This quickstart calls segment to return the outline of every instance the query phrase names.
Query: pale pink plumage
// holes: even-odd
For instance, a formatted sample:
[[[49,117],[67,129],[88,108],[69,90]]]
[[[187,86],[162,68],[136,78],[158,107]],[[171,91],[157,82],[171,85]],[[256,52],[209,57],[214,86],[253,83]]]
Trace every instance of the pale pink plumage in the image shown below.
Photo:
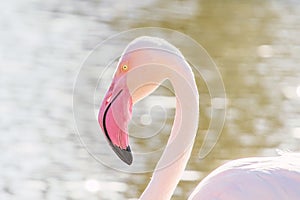
[[[282,199],[283,200],[295,200],[300,199],[300,154],[287,153],[281,156],[271,157],[259,157],[239,159],[229,162],[215,170],[204,179],[196,188],[190,198],[191,199],[195,199],[209,200],[213,199],[218,200],[251,200],[255,199],[272,200]]]
[[[164,40],[151,37],[140,37],[131,42],[125,50],[120,60],[111,86],[103,101],[99,114],[99,122],[101,127],[117,155],[129,165],[133,161],[128,143],[127,126],[131,116],[131,105],[148,95],[160,85],[165,79],[169,79],[174,88],[177,99],[175,121],[166,148],[156,167],[151,180],[140,199],[159,200],[166,200],[170,198],[184,170],[191,152],[198,126],[199,106],[199,97],[192,70],[178,49]],[[292,153],[276,157],[248,158],[232,161],[218,168],[209,175],[199,184],[191,195],[189,200],[256,200],[260,199],[267,200],[300,200],[300,154]],[[129,70],[122,71],[122,65],[128,66]]]

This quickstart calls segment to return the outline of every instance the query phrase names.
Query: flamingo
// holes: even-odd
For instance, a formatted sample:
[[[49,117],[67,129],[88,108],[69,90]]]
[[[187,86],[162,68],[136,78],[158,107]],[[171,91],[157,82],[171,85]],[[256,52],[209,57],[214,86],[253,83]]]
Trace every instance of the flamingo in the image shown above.
[[[109,144],[120,159],[130,166],[134,160],[129,143],[127,127],[132,115],[132,105],[152,93],[166,78],[172,83],[176,98],[176,113],[171,133],[163,153],[154,170],[151,180],[139,199],[144,200],[165,200],[170,199],[178,183],[190,157],[198,126],[199,106],[199,96],[193,73],[190,67],[179,50],[165,40],[154,37],[142,36],[132,41],[123,52],[114,75],[111,85],[104,98],[98,114],[98,122]],[[218,168],[201,181],[189,197],[190,200],[251,200],[255,199],[274,200],[300,200],[300,155],[296,153],[286,153],[275,157],[261,157],[247,158],[231,161]]]

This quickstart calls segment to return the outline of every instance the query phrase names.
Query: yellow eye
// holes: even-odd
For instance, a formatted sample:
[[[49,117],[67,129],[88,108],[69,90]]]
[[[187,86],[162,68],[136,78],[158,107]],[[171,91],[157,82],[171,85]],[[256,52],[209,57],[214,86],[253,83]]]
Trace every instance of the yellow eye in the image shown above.
[[[127,65],[123,65],[122,68],[123,71],[127,71],[128,70],[128,66]]]

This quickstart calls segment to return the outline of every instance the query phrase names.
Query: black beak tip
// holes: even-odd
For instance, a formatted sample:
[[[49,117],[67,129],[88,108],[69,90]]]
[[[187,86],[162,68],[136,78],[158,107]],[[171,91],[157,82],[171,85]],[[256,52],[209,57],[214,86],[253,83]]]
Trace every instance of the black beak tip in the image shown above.
[[[112,144],[112,148],[114,151],[122,161],[129,165],[131,165],[133,160],[132,152],[131,151],[130,146],[129,146],[125,149],[121,149],[120,147],[113,145]]]

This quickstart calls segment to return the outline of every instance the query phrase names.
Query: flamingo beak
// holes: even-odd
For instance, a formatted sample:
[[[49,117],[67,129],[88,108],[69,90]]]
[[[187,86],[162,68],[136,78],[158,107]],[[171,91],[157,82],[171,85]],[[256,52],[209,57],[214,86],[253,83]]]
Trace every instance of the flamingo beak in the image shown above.
[[[103,132],[113,150],[121,160],[127,164],[131,166],[133,159],[131,151],[128,140],[128,124],[131,118],[132,114],[132,99],[127,86],[126,81],[126,77],[121,78],[114,78],[112,83],[104,98],[98,114],[98,121]]]

